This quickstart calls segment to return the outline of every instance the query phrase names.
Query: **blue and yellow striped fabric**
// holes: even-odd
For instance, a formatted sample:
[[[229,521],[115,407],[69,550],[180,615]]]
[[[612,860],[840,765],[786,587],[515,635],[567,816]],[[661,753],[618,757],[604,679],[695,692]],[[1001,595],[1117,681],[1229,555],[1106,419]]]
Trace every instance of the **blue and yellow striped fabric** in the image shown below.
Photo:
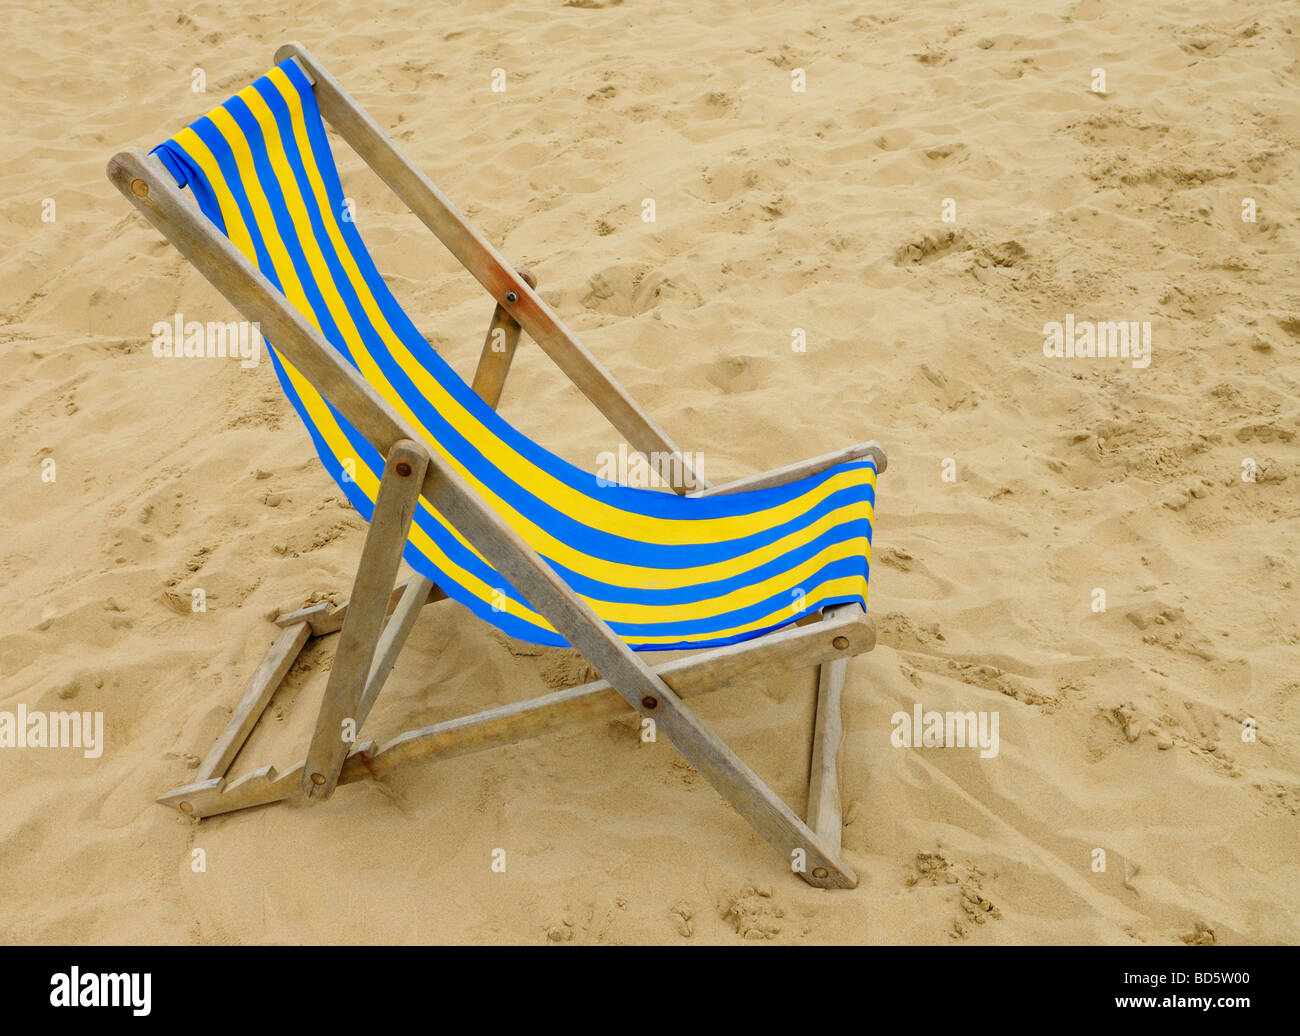
[[[700,499],[607,483],[567,463],[521,434],[476,396],[421,335],[390,292],[345,210],[344,194],[310,83],[292,61],[282,64],[155,150],[181,186],[190,186],[203,211],[355,367],[628,644],[640,651],[730,644],[760,635],[829,604],[866,601],[876,472],[870,457],[784,487]],[[404,553],[407,562],[467,608],[513,637],[543,645],[567,643],[481,556],[463,536],[422,500]],[[279,383],[306,425],[322,462],[354,507],[369,521],[384,458],[269,344]]]

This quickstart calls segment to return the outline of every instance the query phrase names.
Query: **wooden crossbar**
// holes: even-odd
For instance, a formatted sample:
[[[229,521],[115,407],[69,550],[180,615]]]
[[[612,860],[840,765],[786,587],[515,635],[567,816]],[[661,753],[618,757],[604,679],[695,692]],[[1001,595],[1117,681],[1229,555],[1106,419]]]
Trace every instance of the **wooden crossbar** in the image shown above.
[[[495,308],[481,355],[471,386],[473,391],[494,409],[498,407],[502,391],[520,339],[522,328],[510,313],[499,303]],[[529,270],[521,268],[516,271],[530,288],[537,289],[536,277]]]
[[[252,676],[230,720],[199,766],[199,781],[206,781],[216,777],[224,776],[242,746],[247,740],[278,686],[288,672],[311,635],[310,625],[305,622],[299,622],[284,629]]]
[[[372,741],[357,744],[346,760],[338,783],[344,784],[380,776],[412,760],[450,758],[535,737],[577,724],[627,715],[627,704],[606,680],[597,681],[400,734],[379,746]],[[694,654],[656,666],[655,672],[682,698],[691,698],[737,685],[764,673],[804,668],[832,659],[844,659],[871,649],[875,642],[874,628],[868,617],[855,607],[823,622],[786,628],[762,638]],[[294,798],[305,767],[301,761],[282,773],[266,766],[228,784],[223,778],[200,780],[167,793],[158,800],[199,818]]]

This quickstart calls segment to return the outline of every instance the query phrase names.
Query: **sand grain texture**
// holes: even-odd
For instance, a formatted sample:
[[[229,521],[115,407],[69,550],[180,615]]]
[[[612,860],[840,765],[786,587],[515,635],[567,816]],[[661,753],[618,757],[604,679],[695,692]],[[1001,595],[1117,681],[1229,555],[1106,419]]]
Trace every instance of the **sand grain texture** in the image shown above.
[[[108,747],[98,761],[63,751],[0,750],[0,939],[10,942],[1100,942],[1295,942],[1300,935],[1298,504],[1300,14],[1292,3],[936,3],[420,3],[370,11],[326,0],[308,5],[2,5],[0,95],[7,147],[0,159],[0,426],[0,708],[102,710]],[[154,145],[252,80],[286,38],[302,39],[508,257],[537,271],[544,296],[715,481],[738,477],[872,437],[891,449],[879,496],[871,595],[881,645],[852,665],[845,693],[844,850],[862,885],[831,895],[808,888],[666,744],[641,746],[630,719],[347,787],[319,809],[272,808],[193,824],[151,800],[190,776],[274,635],[273,611],[347,593],[365,529],[328,480],[267,364],[156,360],[147,346],[157,319],[236,320],[233,310],[107,184],[103,166],[120,147]],[[426,611],[367,728],[374,737],[535,694],[584,676],[570,654],[514,644],[446,604]],[[492,305],[354,155],[338,151],[360,228],[399,298],[462,375],[471,372]],[[814,676],[804,672],[702,700],[698,710],[797,810],[803,807]],[[526,341],[501,404],[511,420],[568,459],[590,468],[619,438]],[[306,650],[234,771],[300,758],[334,646]],[[1000,712],[1000,755],[890,747],[890,716],[915,704]],[[1081,319],[1153,321],[1152,365],[1044,358],[1041,327],[1070,313]],[[206,590],[207,614],[186,611],[194,587]],[[507,873],[490,872],[492,849],[507,849]],[[1108,93],[1089,92],[1095,67],[1106,69]],[[957,223],[939,221],[943,198],[957,202]],[[190,91],[194,67],[205,69],[207,95]],[[1258,721],[1258,742],[1241,742],[1244,718]]]

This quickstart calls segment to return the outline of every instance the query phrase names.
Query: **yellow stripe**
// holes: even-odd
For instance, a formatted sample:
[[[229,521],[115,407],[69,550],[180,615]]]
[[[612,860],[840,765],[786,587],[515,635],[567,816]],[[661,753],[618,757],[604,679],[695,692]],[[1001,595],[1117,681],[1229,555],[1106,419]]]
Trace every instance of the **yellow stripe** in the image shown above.
[[[698,620],[749,607],[794,585],[799,585],[833,560],[864,555],[870,549],[865,537],[855,537],[829,546],[800,565],[763,582],[748,584],[719,597],[669,604],[613,602],[584,594],[578,595],[607,622],[637,624]],[[308,382],[300,376],[292,380],[319,431],[336,457],[351,450],[345,435],[319,396],[312,389],[313,403],[307,399]],[[485,603],[491,603],[493,589],[452,563],[418,527],[413,526],[411,540],[432,562]],[[357,484],[373,503],[378,484],[375,474],[363,464],[358,466],[368,477],[363,481],[358,471]],[[431,515],[463,545],[472,550],[470,543],[421,499],[424,510]],[[778,620],[784,608],[745,628],[761,628]],[[805,586],[805,596],[816,597],[817,593]],[[852,578],[861,583],[861,577],[841,577],[840,582]],[[710,633],[708,640],[720,635]],[[679,638],[668,637],[663,642]]]
[[[499,588],[488,585],[453,562],[422,529],[412,525],[411,542],[437,568],[484,603],[491,605]],[[783,606],[756,620],[714,632],[628,637],[628,642],[635,645],[683,643],[727,639],[776,625],[794,617],[791,606]],[[616,605],[579,594],[605,622],[650,623],[675,620],[665,613],[668,607]],[[866,584],[861,577],[851,575],[804,587],[806,598],[810,600],[833,596],[866,596]],[[335,455],[348,448],[344,434],[322,402],[317,427]],[[554,627],[524,602],[510,597],[507,610],[512,616],[554,633]],[[359,464],[355,475],[358,487],[372,503],[378,490],[378,475],[365,465]],[[299,375],[292,378],[296,390],[319,398],[306,380]],[[462,544],[469,546],[462,535],[426,506],[430,514]],[[707,618],[719,612],[712,611],[692,618]],[[859,541],[861,547],[866,548],[866,541]]]
[[[332,244],[370,320],[400,367],[434,409],[500,471],[564,513],[582,515],[584,522],[595,528],[618,528],[621,534],[644,542],[668,545],[705,544],[744,537],[804,515],[829,494],[824,486],[758,514],[697,519],[675,519],[638,515],[610,505],[574,489],[514,451],[467,410],[412,355],[401,338],[390,327],[341,236],[338,218],[329,202],[308,138],[297,92],[281,70],[276,69],[269,75],[288,105],[299,151]],[[373,367],[375,381],[367,370],[366,379],[385,390],[385,397],[414,416],[377,367]],[[478,481],[422,428],[427,438],[473,483]],[[301,238],[310,239],[313,248],[320,249],[309,221],[296,227]],[[499,501],[501,511],[511,510],[504,501]]]
[[[297,144],[331,242],[368,317],[398,363],[434,407],[490,461],[521,487],[594,528],[617,528],[616,534],[652,543],[699,544],[750,535],[808,512],[827,496],[845,486],[876,482],[870,468],[840,473],[805,495],[757,514],[705,519],[670,519],[631,514],[571,488],[518,453],[486,427],[419,364],[387,322],[345,243],[315,163],[296,91],[278,68],[271,77],[287,104]],[[364,377],[419,429],[426,438],[537,551],[594,580],[635,588],[681,589],[747,572],[806,543],[834,524],[872,511],[866,502],[845,506],[776,542],[736,558],[690,570],[664,570],[610,562],[572,548],[525,518],[480,482],[428,432],[380,370],[335,285],[302,199],[291,188],[282,192],[313,281]],[[755,604],[839,558],[870,554],[864,537],[833,544],[795,569],[761,583],[739,588],[720,598],[672,605],[631,605],[584,598],[607,622],[635,624],[700,620]],[[289,301],[320,328],[256,175],[249,144],[234,119],[222,108],[209,115],[228,143],[269,254]],[[215,191],[231,241],[256,262],[251,236],[213,155],[196,134],[187,130],[176,139],[203,169]],[[336,459],[352,457],[353,449],[317,391],[281,356],[290,381]],[[282,186],[296,184],[273,114],[251,86],[240,94],[266,136],[268,157]],[[411,542],[429,561],[477,598],[490,605],[495,590],[453,563],[420,528],[413,526]],[[634,644],[648,644],[729,638],[791,618],[786,608],[728,631],[628,639]],[[865,580],[856,575],[805,588],[807,597],[865,594]],[[552,632],[554,627],[522,602],[512,601],[508,610],[517,617]],[[357,464],[357,487],[373,501],[378,485],[374,471]],[[482,557],[465,538],[422,500],[425,511],[469,550]]]
[[[362,337],[332,281],[301,199],[287,191],[300,245],[314,273],[315,282],[364,377],[420,431],[422,435],[535,549],[559,563],[594,580],[633,587],[671,589],[731,578],[787,554],[838,522],[861,515],[864,504],[849,504],[771,544],[734,558],[692,569],[662,569],[628,565],[594,557],[562,541],[523,516],[484,485],[423,426],[400,393],[389,383],[363,344]],[[383,313],[346,247],[310,152],[296,92],[286,78],[280,92],[287,90],[300,150],[333,244],[371,320],[393,351],[405,355],[404,369],[414,368],[421,389],[443,416],[453,409],[473,428],[459,428],[488,458],[494,457],[516,483],[529,477],[547,484],[541,488],[523,481],[524,489],[564,510],[546,493],[562,486],[585,523],[599,529],[590,519],[591,498],[568,488],[548,473],[523,459],[467,412],[415,360],[384,319]],[[848,486],[874,482],[874,473],[865,468],[841,473],[789,504],[737,520],[748,536],[771,526],[777,516],[785,520],[786,512],[803,513],[830,494]],[[729,519],[686,520],[647,518],[601,504],[600,508],[615,519],[616,534],[653,542],[653,530],[673,526],[679,534],[668,542],[704,544],[706,537],[686,538],[691,526],[714,526]],[[274,118],[257,92],[251,88],[242,93],[269,143],[280,141]],[[245,141],[242,149],[234,149],[244,188],[259,185]],[[271,254],[289,258],[267,208],[267,222],[258,221],[264,237],[274,237],[277,245]],[[281,152],[272,159],[283,182],[293,183],[292,173]],[[211,181],[228,191],[218,167],[200,161]],[[223,111],[229,132],[241,133],[233,119]],[[839,557],[855,553],[845,548]]]
[[[258,257],[251,237],[248,232],[233,196],[227,191],[218,193],[217,200],[222,211],[223,221],[229,238],[251,263],[258,265]],[[193,129],[187,128],[173,138],[184,150],[193,155],[196,149],[201,149],[206,153],[208,149]]]

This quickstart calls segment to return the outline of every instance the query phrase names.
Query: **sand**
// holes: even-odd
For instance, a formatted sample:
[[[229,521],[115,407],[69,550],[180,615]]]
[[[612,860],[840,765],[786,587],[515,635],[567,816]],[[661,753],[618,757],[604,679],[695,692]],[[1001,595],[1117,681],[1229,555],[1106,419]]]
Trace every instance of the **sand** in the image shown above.
[[[1273,943],[1300,937],[1298,421],[1300,17],[1292,3],[878,3],[411,3],[375,11],[328,0],[294,11],[248,3],[3,6],[0,318],[3,501],[0,522],[0,710],[103,712],[104,752],[0,748],[0,939],[7,942],[1018,943]],[[309,809],[275,807],[194,823],[152,800],[192,775],[274,635],[276,610],[347,596],[365,529],[328,480],[267,364],[155,359],[149,345],[156,320],[236,320],[235,311],[108,185],[103,166],[120,147],[154,145],[252,80],[290,37],[307,44],[507,256],[536,270],[544,296],[716,482],[877,437],[891,452],[879,492],[871,597],[880,645],[849,668],[841,773],[855,891],[809,889],[666,743],[641,745],[632,719],[402,772]],[[451,604],[426,610],[366,731],[377,737],[582,680],[572,654],[513,643]],[[341,161],[360,227],[399,297],[461,374],[473,371],[491,301],[350,153]],[[801,811],[813,710],[812,672],[772,676],[700,701],[697,712]],[[503,413],[552,449],[589,469],[621,440],[528,342],[504,393]],[[233,771],[299,759],[333,654],[330,640],[308,648]],[[894,713],[923,709],[998,713],[1000,751],[892,746]],[[1151,361],[1045,356],[1043,326],[1073,320],[1151,322]]]

